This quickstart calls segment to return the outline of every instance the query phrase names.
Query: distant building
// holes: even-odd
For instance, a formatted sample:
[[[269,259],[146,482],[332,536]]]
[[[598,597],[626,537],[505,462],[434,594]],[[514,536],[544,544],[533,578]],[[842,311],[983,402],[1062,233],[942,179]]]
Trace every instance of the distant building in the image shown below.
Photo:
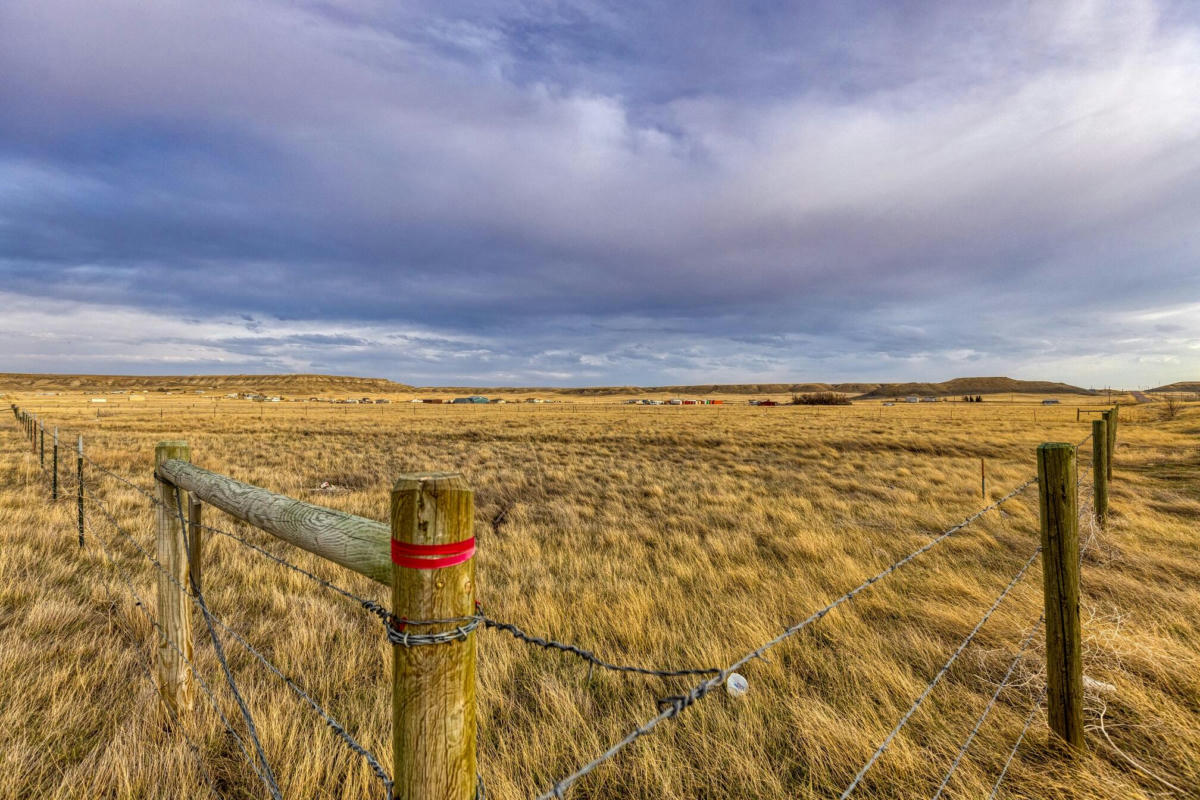
[[[451,402],[454,404],[487,404],[489,401],[487,397],[475,395],[477,396],[461,397],[456,398]]]
[[[1059,399],[1048,398],[1041,401],[1042,405],[1056,405],[1060,403]]]
[[[904,402],[909,403],[916,403],[920,402],[919,398],[915,396],[908,396],[904,398]]]

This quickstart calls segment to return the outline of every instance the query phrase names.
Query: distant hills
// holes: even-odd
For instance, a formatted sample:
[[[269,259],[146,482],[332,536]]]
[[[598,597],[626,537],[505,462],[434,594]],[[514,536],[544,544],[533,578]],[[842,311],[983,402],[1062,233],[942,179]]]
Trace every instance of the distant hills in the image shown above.
[[[1200,381],[1185,381],[1170,384],[1147,390],[1149,392],[1183,392],[1200,393]]]
[[[554,387],[436,387],[423,389],[423,391],[498,393],[521,393],[552,392],[558,395],[588,397],[623,396],[637,394],[671,394],[695,396],[718,394],[755,395],[832,391],[850,394],[861,394],[880,385],[876,383],[844,383],[838,384],[816,383],[769,383],[765,384],[719,384],[652,386],[615,386],[558,388]]]
[[[941,383],[770,383],[678,385],[645,387],[621,386],[571,388],[541,387],[424,387],[421,392],[498,393],[552,393],[563,396],[594,397],[646,394],[697,396],[728,394],[739,395],[774,395],[815,392],[835,392],[872,398],[909,396],[950,396],[1000,394],[1068,394],[1091,395],[1095,392],[1059,382],[1018,380],[1005,377],[955,378]],[[0,373],[0,390],[33,391],[112,391],[119,390],[235,392],[244,391],[284,395],[335,394],[363,395],[413,392],[415,387],[385,379],[311,374],[159,376],[68,375]],[[1150,391],[1200,391],[1200,382],[1173,384]]]
[[[939,383],[903,383],[881,384],[863,395],[867,397],[892,397],[913,395],[922,396],[949,396],[999,394],[1003,393],[1020,394],[1066,394],[1095,395],[1094,391],[1059,382],[1019,380],[1005,377],[975,377],[971,378],[958,378]]]
[[[276,394],[355,393],[370,394],[404,392],[411,391],[413,387],[384,379],[308,374],[257,375],[145,376],[74,375],[0,373],[0,389],[22,391],[110,391],[135,389],[153,391],[194,391],[199,390],[219,392],[249,391]]]

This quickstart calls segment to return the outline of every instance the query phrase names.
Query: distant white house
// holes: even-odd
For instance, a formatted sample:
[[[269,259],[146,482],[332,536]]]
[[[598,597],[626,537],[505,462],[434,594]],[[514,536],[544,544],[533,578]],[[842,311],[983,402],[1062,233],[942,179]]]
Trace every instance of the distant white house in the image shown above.
[[[107,403],[107,398],[93,398],[89,401],[92,403]]]
[[[910,403],[917,403],[921,400],[916,396],[907,396],[903,402]]]

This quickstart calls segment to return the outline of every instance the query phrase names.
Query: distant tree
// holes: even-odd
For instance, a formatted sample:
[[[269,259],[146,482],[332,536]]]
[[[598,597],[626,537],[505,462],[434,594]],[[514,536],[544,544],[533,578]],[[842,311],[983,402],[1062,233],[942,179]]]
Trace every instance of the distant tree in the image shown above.
[[[847,395],[834,392],[815,392],[817,393],[793,394],[791,402],[794,405],[851,405],[851,401]]]
[[[1183,404],[1177,395],[1172,393],[1164,394],[1163,417],[1167,420],[1172,420],[1176,418],[1182,409]]]
[[[983,402],[983,399],[981,395],[977,395],[975,398],[975,402]]]

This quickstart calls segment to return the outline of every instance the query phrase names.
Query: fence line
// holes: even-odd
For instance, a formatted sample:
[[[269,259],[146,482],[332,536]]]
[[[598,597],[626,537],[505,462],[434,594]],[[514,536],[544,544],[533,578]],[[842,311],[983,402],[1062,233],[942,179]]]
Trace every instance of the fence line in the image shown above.
[[[116,569],[135,601],[135,605],[167,644],[192,668],[197,681],[208,698],[226,731],[232,736],[251,767],[259,775],[256,763],[247,750],[244,742],[220,707],[215,694],[187,656],[183,652],[176,641],[168,635],[165,629],[150,612],[147,604],[137,592],[128,573],[120,567],[104,539],[92,525],[91,530],[93,537],[101,546],[109,563]]]
[[[955,533],[966,527],[987,512],[999,507],[1037,481],[1029,478],[1001,499],[976,512],[958,524],[948,529],[922,547],[915,550],[805,619],[788,628],[782,633],[737,660],[713,677],[699,684],[686,694],[665,699],[658,715],[636,728],[601,754],[575,771],[556,782],[550,790],[540,795],[538,800],[549,800],[561,797],[566,789],[600,765],[615,756],[626,747],[649,733],[662,722],[675,716],[702,698],[726,680],[729,674],[820,619],[843,603],[851,600],[861,592],[926,552]]]
[[[989,795],[989,800],[994,799],[1023,740],[1029,728],[1047,693],[1047,690],[1044,686],[1026,718],[1024,725],[1008,755],[1007,759]]]
[[[840,796],[840,800],[848,798],[918,709],[985,624],[1024,575],[1035,559],[1041,554],[1042,548],[1038,547],[1010,581],[990,607],[963,640],[878,747]]]
[[[1008,682],[1040,626],[1044,623],[1045,617],[1043,613],[1031,628],[1019,647],[1016,655],[1011,662],[1001,681],[960,748],[954,760],[945,775],[932,799],[939,800],[973,741],[1004,689],[1008,686]]]
[[[331,715],[305,691],[240,634],[210,612],[196,574],[189,566],[188,573],[191,577],[191,592],[156,558],[140,545],[132,535],[122,527],[106,504],[91,490],[85,492],[83,465],[85,461],[96,471],[135,491],[160,511],[160,539],[163,534],[163,521],[177,515],[188,558],[192,557],[193,550],[188,531],[199,537],[200,530],[207,530],[232,539],[283,566],[309,578],[326,589],[342,595],[382,620],[395,655],[407,648],[421,645],[465,643],[477,627],[504,631],[522,643],[572,655],[588,663],[589,679],[593,669],[598,667],[620,673],[649,675],[662,678],[703,675],[708,676],[686,693],[658,699],[658,713],[640,726],[636,727],[598,756],[556,782],[549,791],[538,796],[539,800],[562,797],[576,782],[618,754],[626,747],[651,732],[665,720],[673,718],[706,696],[723,683],[733,671],[764,655],[768,650],[805,629],[876,583],[886,578],[950,537],[966,528],[985,514],[1002,506],[1033,485],[1042,482],[1037,477],[1026,480],[1002,497],[977,511],[826,605],[725,667],[678,669],[623,665],[599,658],[592,651],[579,646],[529,634],[512,623],[498,621],[487,616],[478,602],[474,602],[473,611],[461,616],[423,619],[410,619],[373,601],[359,596],[235,534],[200,522],[198,513],[190,521],[184,518],[182,490],[172,479],[186,475],[188,485],[201,490],[206,480],[228,482],[253,493],[258,493],[338,518],[346,518],[352,516],[277,495],[192,466],[187,461],[165,461],[155,472],[155,480],[174,493],[175,508],[171,509],[159,498],[84,454],[82,437],[80,435],[76,486],[79,506],[79,524],[81,544],[86,516],[84,509],[85,501],[101,511],[116,531],[131,542],[144,557],[201,611],[216,657],[220,664],[231,694],[239,707],[247,733],[255,751],[254,757],[222,710],[211,688],[196,669],[193,661],[185,655],[184,650],[153,615],[136,591],[128,574],[113,555],[103,537],[94,525],[87,526],[103,549],[108,562],[116,569],[132,595],[135,602],[165,643],[181,657],[197,680],[227,731],[232,734],[242,754],[275,800],[282,798],[258,737],[252,715],[242,696],[224,654],[217,628],[221,629],[284,683],[311,708],[346,746],[364,760],[380,781],[389,800],[393,795],[393,784],[396,774],[389,776],[375,755],[365,748]],[[1037,548],[959,645],[860,770],[839,798],[845,800],[861,782],[984,625],[1044,550],[1046,539],[1046,488],[1042,485],[1043,545]],[[390,582],[393,586],[393,606],[396,602],[396,588],[402,566],[413,571],[459,564],[469,560],[474,551],[474,539],[469,539],[470,549],[466,551],[466,541],[443,544],[408,544],[396,538],[397,491],[393,493],[392,538],[392,573]],[[1045,613],[1028,631],[1003,677],[964,741],[934,795],[934,800],[940,798],[980,729],[997,702],[1038,629],[1046,618]],[[24,426],[41,473],[46,474],[45,423],[13,405],[14,416]],[[1074,452],[1095,435],[1105,437],[1106,468],[1111,471],[1111,455],[1114,448],[1115,412],[1103,414],[1103,426],[1097,425],[1091,433],[1076,444],[1059,446]],[[993,797],[999,788],[1046,693],[1044,688],[1025,723],[992,790]],[[264,527],[264,522],[251,512],[249,519],[242,517],[242,509],[217,504],[219,508],[294,544],[306,546],[270,526]],[[58,429],[54,428],[52,463],[52,499],[58,495]],[[190,744],[205,778],[214,793],[219,794],[200,758],[198,749],[190,739],[177,717],[173,716],[172,720]],[[370,567],[352,559],[353,563],[337,559],[342,565],[371,577]],[[474,798],[483,798],[485,794],[482,777],[477,774],[471,784]],[[409,633],[406,627],[448,626],[448,630],[425,633]],[[1075,457],[1071,454],[1071,491],[1077,491],[1077,477],[1074,472]],[[374,526],[384,527],[379,523],[361,518],[352,518],[358,523],[366,523],[374,539]],[[329,554],[314,548],[305,547],[321,557],[330,558]],[[1047,585],[1047,609],[1051,608],[1050,589]],[[401,757],[394,751],[393,755],[398,769]],[[1078,550],[1079,560],[1090,541]],[[1100,487],[1101,475],[1094,475],[1096,486]],[[470,699],[472,720],[474,716],[473,693]],[[474,647],[472,643],[469,656],[474,659]],[[473,748],[474,738],[472,722],[471,743]],[[1102,445],[1097,441],[1096,450],[1100,452]],[[469,508],[470,491],[466,490]],[[418,798],[431,795],[417,793]],[[1055,609],[1060,616],[1063,609]],[[1058,480],[1058,472],[1052,478]],[[1093,471],[1103,473],[1103,469]]]

